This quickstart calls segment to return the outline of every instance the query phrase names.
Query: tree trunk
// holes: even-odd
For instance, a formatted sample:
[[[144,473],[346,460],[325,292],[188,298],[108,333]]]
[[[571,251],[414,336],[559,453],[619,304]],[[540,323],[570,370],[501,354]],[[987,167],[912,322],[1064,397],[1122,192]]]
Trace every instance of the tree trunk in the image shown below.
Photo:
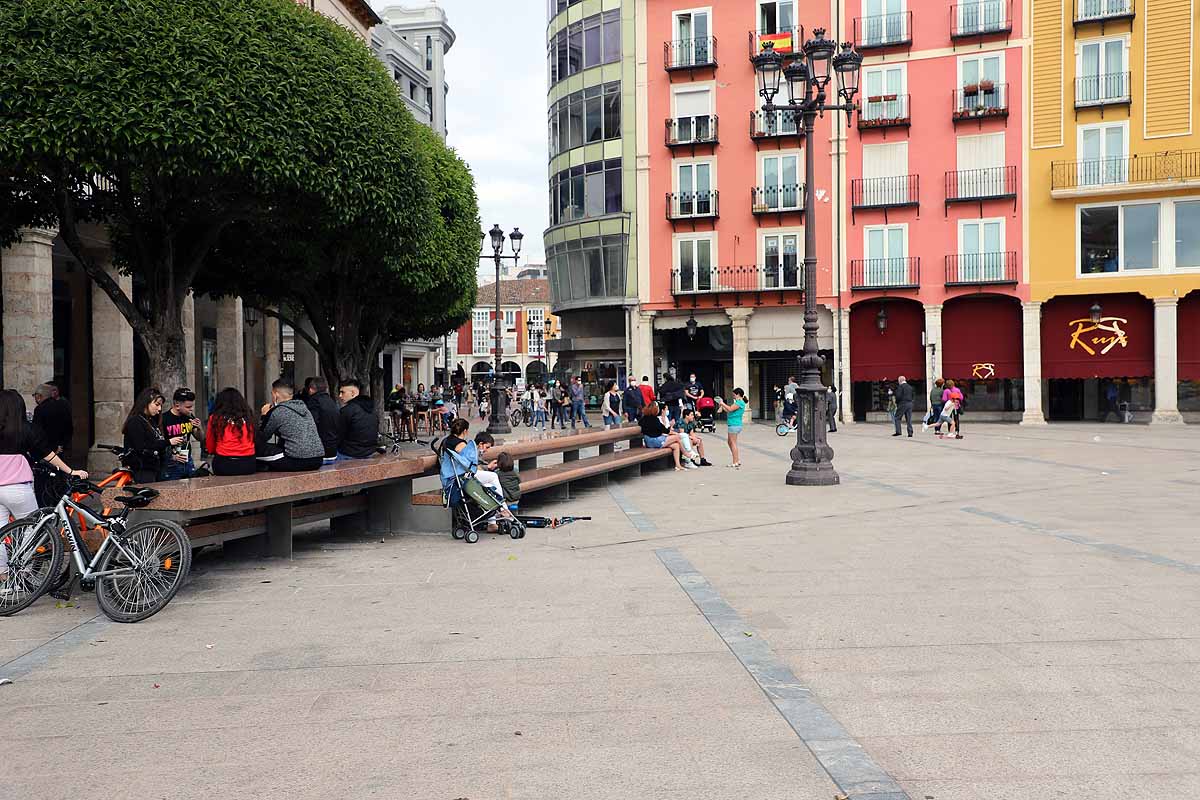
[[[187,386],[186,353],[184,334],[176,316],[175,330],[164,330],[165,326],[155,326],[152,330],[152,335],[141,338],[147,353],[149,364],[148,385],[156,387],[169,399],[175,388]]]

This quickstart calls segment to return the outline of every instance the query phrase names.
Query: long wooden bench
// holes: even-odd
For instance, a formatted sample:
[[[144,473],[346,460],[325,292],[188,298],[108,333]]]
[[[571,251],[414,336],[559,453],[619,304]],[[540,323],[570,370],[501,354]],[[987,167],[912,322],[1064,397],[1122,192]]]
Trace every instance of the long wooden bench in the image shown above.
[[[291,557],[293,526],[328,519],[336,529],[388,532],[449,530],[439,491],[413,493],[413,481],[438,475],[437,458],[429,451],[341,462],[305,473],[266,473],[237,477],[214,476],[153,484],[161,493],[148,508],[135,512],[139,518],[169,518],[184,525],[195,546],[222,543],[230,550],[279,557]],[[600,477],[619,470],[638,469],[640,464],[667,455],[669,451],[644,450],[637,425],[626,425],[572,432],[543,433],[499,443],[493,453],[507,451],[517,460],[529,491],[558,486],[565,487],[572,481]],[[538,470],[537,457],[562,453],[563,463]],[[599,456],[580,459],[581,449],[598,448]],[[627,440],[632,450],[615,453],[615,445]]]

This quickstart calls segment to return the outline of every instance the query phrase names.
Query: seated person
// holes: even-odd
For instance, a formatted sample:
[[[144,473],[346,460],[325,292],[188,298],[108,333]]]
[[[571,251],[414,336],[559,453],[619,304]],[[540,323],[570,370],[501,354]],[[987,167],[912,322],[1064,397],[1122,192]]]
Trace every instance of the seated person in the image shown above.
[[[669,448],[672,452],[676,471],[682,471],[680,456],[681,445],[679,435],[671,433],[669,429],[663,422],[660,416],[661,411],[657,403],[651,402],[643,410],[639,423],[643,436],[643,442],[646,447],[654,449]]]
[[[325,451],[313,416],[303,401],[294,397],[294,385],[285,377],[272,382],[272,402],[262,406],[259,438],[256,450],[260,469],[283,472],[311,471],[321,468]],[[278,444],[268,441],[273,437],[278,438]]]
[[[506,452],[501,452],[496,460],[500,482],[503,490],[504,498],[510,510],[517,512],[521,495],[521,485],[519,473],[515,469],[515,462],[512,456]]]
[[[713,466],[705,457],[703,440],[696,430],[698,426],[697,413],[694,408],[689,407],[684,409],[676,428],[679,434],[682,447],[691,461],[698,466]]]
[[[480,467],[480,455],[495,444],[493,437],[485,432],[478,433],[474,441],[464,438],[469,428],[469,421],[463,418],[458,418],[452,423],[450,434],[442,440],[441,447],[443,451],[452,451],[456,456],[442,459],[440,471],[443,488],[448,488],[455,475],[462,476],[472,469],[478,482],[499,500],[503,500],[504,492],[498,475],[493,470],[497,461],[486,462],[487,469]],[[505,504],[501,503],[500,513],[506,516],[512,517]]]
[[[457,416],[457,406],[453,398],[443,401],[440,407],[441,417],[441,421],[444,429],[449,430],[451,424]]]
[[[339,415],[338,428],[338,455],[340,459],[365,459],[375,456],[379,451],[379,422],[372,399],[362,393],[362,384],[356,379],[350,378],[339,382],[339,400],[342,405]]]

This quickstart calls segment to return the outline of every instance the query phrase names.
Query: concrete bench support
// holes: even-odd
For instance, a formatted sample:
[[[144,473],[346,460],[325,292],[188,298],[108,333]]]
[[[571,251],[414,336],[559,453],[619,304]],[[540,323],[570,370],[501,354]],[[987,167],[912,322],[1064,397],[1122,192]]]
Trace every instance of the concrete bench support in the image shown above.
[[[223,546],[225,553],[233,557],[264,557],[291,558],[293,551],[292,522],[292,503],[281,503],[266,508],[264,513],[266,531],[252,536],[224,541]]]
[[[614,443],[608,443],[599,445],[599,455],[613,454],[615,446]]]
[[[576,449],[574,450],[567,450],[563,451],[563,462],[579,461],[580,455],[580,450]]]
[[[526,472],[531,471],[537,468],[537,456],[531,456],[533,457],[522,458],[518,460],[518,470],[521,472]]]

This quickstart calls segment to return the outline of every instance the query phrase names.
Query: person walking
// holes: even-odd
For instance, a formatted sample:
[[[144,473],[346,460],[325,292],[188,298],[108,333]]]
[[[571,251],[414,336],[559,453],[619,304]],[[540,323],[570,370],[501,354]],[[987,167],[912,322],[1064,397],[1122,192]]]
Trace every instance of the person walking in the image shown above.
[[[838,407],[838,396],[836,387],[830,385],[827,390],[827,404],[826,413],[828,428],[829,432],[837,432],[836,418]]]
[[[631,377],[623,393],[622,398],[625,417],[631,422],[637,422],[640,416],[640,410],[645,404],[641,389],[636,379]]]
[[[620,424],[622,396],[618,389],[615,381],[610,381],[607,386],[601,404],[602,421],[605,426],[615,426]]]
[[[570,394],[570,406],[572,418],[572,428],[576,427],[577,421],[582,420],[585,428],[592,427],[586,416],[585,412],[586,392],[581,380],[581,376],[574,377],[569,390]]]
[[[217,394],[206,426],[205,449],[211,458],[212,471],[214,475],[228,476],[251,475],[256,472],[257,464],[255,453],[255,426],[252,411],[245,398],[236,388],[228,387]]]
[[[912,411],[914,399],[914,391],[912,385],[907,383],[905,376],[901,375],[898,379],[898,384],[895,390],[896,413],[894,419],[895,432],[893,436],[901,436],[901,420],[903,419],[907,426],[907,437],[912,437],[914,433],[912,421]]]
[[[943,396],[945,381],[940,376],[934,380],[934,385],[929,394],[929,412],[925,422],[922,427],[923,431],[927,429],[931,424],[934,428],[935,435],[941,435],[941,415],[944,404],[942,397]]]
[[[949,418],[949,432],[953,433],[956,439],[962,439],[961,428],[961,414],[965,400],[964,394],[953,380],[947,380],[943,394],[943,401],[945,405],[943,409],[943,418]],[[946,414],[948,406],[950,413]]]
[[[567,426],[567,420],[570,401],[566,391],[563,386],[561,381],[557,381],[554,386],[551,399],[552,412],[551,427],[553,429],[555,422],[558,422],[561,428],[565,430]]]
[[[733,393],[733,404],[728,404],[720,397],[715,398],[719,411],[724,411],[727,415],[727,441],[733,460],[729,467],[740,469],[740,456],[738,448],[738,436],[742,432],[744,415],[747,408],[745,393],[741,388],[734,388]]]
[[[639,386],[643,400],[639,407],[643,409],[655,401],[656,397],[653,386],[648,376],[643,375]]]

